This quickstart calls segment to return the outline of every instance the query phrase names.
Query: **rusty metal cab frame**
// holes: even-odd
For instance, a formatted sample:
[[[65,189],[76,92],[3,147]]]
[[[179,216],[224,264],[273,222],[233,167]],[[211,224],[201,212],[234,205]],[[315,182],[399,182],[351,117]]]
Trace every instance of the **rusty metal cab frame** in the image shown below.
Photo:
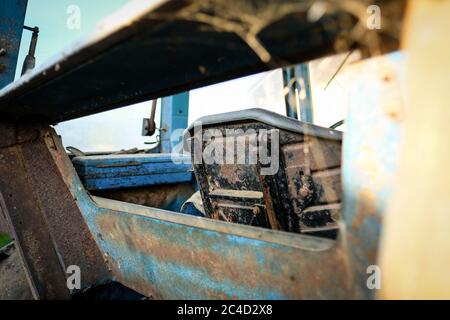
[[[376,35],[380,40],[380,53],[397,49],[403,12],[404,1],[375,0],[382,9],[383,17],[392,27],[387,30],[371,30],[356,39],[353,31],[359,20],[353,14],[339,7],[314,22],[308,21],[303,3],[295,0],[278,0],[259,2],[240,0],[160,1],[156,3],[131,2],[127,7],[106,20],[90,35],[0,91],[0,200],[1,214],[16,243],[33,297],[37,299],[70,299],[75,292],[67,287],[67,266],[78,265],[83,275],[81,286],[85,289],[111,281],[116,281],[148,297],[174,299],[236,298],[249,299],[345,298],[374,296],[366,287],[364,254],[370,255],[368,261],[373,264],[373,254],[362,245],[369,242],[377,249],[378,235],[360,237],[350,218],[344,217],[354,237],[340,231],[337,241],[189,216],[160,209],[140,206],[93,196],[84,187],[53,128],[53,124],[273,69],[307,61],[322,56],[355,48],[369,52],[366,43]],[[241,16],[249,16],[264,22],[259,29],[248,29],[249,25]],[[223,29],[213,23],[224,19],[237,28]],[[274,125],[291,137],[292,128]],[[289,160],[289,147],[281,155]],[[344,18],[351,23],[335,23]],[[298,138],[296,148],[305,141]],[[346,238],[357,245],[347,245]],[[292,163],[292,168],[303,164]],[[279,15],[273,16],[275,7]]]

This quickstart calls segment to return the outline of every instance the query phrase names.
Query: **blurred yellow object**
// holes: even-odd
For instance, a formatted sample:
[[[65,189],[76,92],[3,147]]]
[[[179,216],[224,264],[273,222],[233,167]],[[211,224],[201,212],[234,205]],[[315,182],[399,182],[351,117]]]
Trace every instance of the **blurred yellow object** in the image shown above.
[[[407,55],[407,101],[406,130],[397,185],[386,217],[380,257],[383,281],[380,299],[450,299],[450,169],[450,40],[450,26],[449,22],[450,0],[432,1],[416,0],[409,1],[408,14],[404,27],[403,48]]]

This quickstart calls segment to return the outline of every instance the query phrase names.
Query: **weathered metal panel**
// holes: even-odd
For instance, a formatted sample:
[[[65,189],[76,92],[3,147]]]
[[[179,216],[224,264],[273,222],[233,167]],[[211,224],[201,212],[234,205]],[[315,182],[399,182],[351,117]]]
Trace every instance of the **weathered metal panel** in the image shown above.
[[[172,184],[147,186],[131,188],[121,189],[97,190],[90,190],[90,193],[96,196],[119,201],[172,211],[175,212],[180,212],[184,203],[196,192],[196,185],[190,180],[189,182]]]
[[[134,206],[127,204],[94,198],[96,205],[86,202],[86,217],[92,231],[97,235],[99,243],[118,281],[148,296],[169,299],[285,299],[316,298],[320,299],[351,298],[353,293],[348,290],[350,275],[347,269],[346,253],[341,241],[337,243],[301,236],[244,226],[231,225],[227,223],[180,215],[160,210]]]
[[[0,206],[0,238],[1,236],[2,240],[0,240],[0,248],[2,245],[4,240],[5,243],[6,242],[6,238],[10,233],[9,226],[8,226],[5,213],[2,210]]]
[[[28,0],[0,0],[0,89],[14,81],[15,76],[20,44],[21,40]]]
[[[29,179],[21,157],[21,146],[1,150],[2,164],[0,168],[0,204],[8,219],[13,231],[13,236],[18,245],[24,259],[28,277],[34,298],[69,298],[69,292],[65,284],[66,279],[50,234],[45,219],[38,204],[38,199],[33,185],[29,183]]]
[[[53,269],[63,278],[49,284],[62,284],[64,279],[60,260],[81,266],[83,280],[92,285],[110,279],[115,280],[145,295],[157,298],[214,299],[223,298],[262,299],[311,299],[358,298],[366,295],[353,291],[353,286],[364,287],[366,280],[351,273],[351,262],[348,258],[345,229],[341,226],[337,241],[222,222],[90,196],[85,190],[54,132],[49,136],[44,134],[45,146],[37,146],[23,141],[21,145],[1,149],[3,156],[20,148],[30,160],[32,151],[39,156],[24,165],[28,174],[21,173],[19,177],[30,177],[33,190],[22,194],[25,184],[20,185],[21,192],[6,188],[6,181],[13,180],[14,169],[9,174],[2,165],[2,192],[7,189],[14,197],[8,197],[2,207],[28,213],[35,212],[33,198],[38,198],[49,223],[34,224],[45,216],[33,214],[33,225],[30,220],[21,220],[16,212],[9,215],[20,237],[16,237],[26,258],[30,253],[37,255],[26,259],[28,264],[41,265],[47,272]],[[111,275],[86,269],[82,258],[76,254],[72,258],[68,252],[80,250],[80,243],[86,245],[92,234],[101,252],[91,251],[93,260],[103,257]],[[89,234],[77,233],[81,226],[77,223],[74,229],[62,227],[68,220],[73,227],[76,212],[81,212],[89,229]],[[23,237],[25,230],[30,230],[30,234],[39,236],[37,241],[28,241]],[[51,197],[62,190],[68,190],[63,199]],[[51,244],[50,248],[40,247],[33,249],[32,243]],[[52,297],[67,297],[61,287],[61,292],[56,292]],[[44,284],[52,280],[49,273],[39,273],[45,276]],[[60,180],[50,181],[58,171],[64,184]],[[21,201],[12,202],[16,194],[21,194]],[[44,173],[40,182],[36,181],[39,173]],[[12,186],[17,188],[20,181],[16,179]],[[47,158],[45,150],[50,150],[51,157]],[[65,243],[63,237],[71,240]],[[31,145],[31,150],[23,151]],[[28,210],[24,207],[29,202]],[[59,219],[53,215],[58,213]],[[39,255],[41,251],[47,255]]]
[[[182,150],[174,150],[177,145],[179,146],[183,136],[183,130],[188,126],[189,110],[189,92],[163,98],[161,103],[160,140],[160,153],[166,153],[179,152]]]
[[[377,265],[378,250],[382,227],[383,217],[387,209],[387,203],[391,196],[398,167],[402,137],[402,121],[404,117],[404,109],[401,82],[404,76],[404,55],[398,52],[383,57],[367,60],[353,66],[351,70],[356,77],[350,90],[349,108],[343,150],[343,193],[344,201],[343,216],[347,226],[349,247],[355,274],[356,283],[360,284],[367,277],[366,273],[368,266]],[[354,289],[364,291],[373,298],[375,291],[369,291],[364,287]]]
[[[63,167],[64,179],[84,217],[104,256],[115,280],[147,296],[170,299],[181,298],[189,299],[198,298],[208,299],[227,298],[257,299],[336,298],[354,297],[350,287],[351,282],[345,244],[345,231],[339,234],[343,237],[336,242],[326,239],[322,239],[241,225],[234,225],[223,222],[180,214],[172,212],[89,196],[86,192],[73,167],[67,164],[68,160],[56,158],[57,164]]]
[[[65,271],[71,265],[79,266],[83,274],[81,282],[83,288],[108,278],[108,272],[99,250],[63,178],[70,162],[58,138],[52,129],[37,125],[0,125],[14,130],[10,140],[11,145],[0,148],[0,204],[11,228],[13,237],[25,264],[29,284],[35,298],[44,299],[70,298],[70,292],[65,281],[69,275]]]
[[[1,205],[10,225],[16,230],[14,237],[26,262],[26,269],[36,297],[68,297],[64,269],[69,264],[81,265],[84,284],[89,285],[110,278],[103,265],[102,255],[116,280],[147,295],[162,298],[333,298],[366,297],[365,265],[374,260],[379,232],[378,208],[355,209],[363,214],[348,215],[346,219],[350,237],[341,225],[337,242],[181,215],[176,213],[97,198],[88,195],[55,134],[51,132],[2,124],[0,147],[0,186],[3,197]],[[290,11],[275,21],[267,21],[253,36],[263,44],[261,51],[242,40],[242,32],[249,35],[248,22],[240,21],[235,27],[245,27],[240,34],[191,17],[205,16],[234,19],[232,8],[246,9],[249,17],[273,16],[273,2],[265,2],[261,5],[245,5],[246,1],[163,2],[155,7],[138,0],[108,21],[118,20],[118,24],[106,22],[94,35],[4,90],[0,94],[0,112],[2,117],[41,117],[47,122],[66,120],[181,91],[305,60],[333,51],[337,34],[340,40],[347,39],[345,47],[355,44],[355,39],[342,37],[351,30],[327,31],[322,22],[306,23],[304,11]],[[383,15],[399,22],[402,10],[391,11],[383,5]],[[364,199],[383,199],[385,190],[375,188],[376,192],[362,195]],[[390,39],[386,42],[397,46],[397,28]],[[380,5],[395,2],[394,7],[402,7],[403,1],[379,1]],[[296,5],[304,2],[284,1],[281,5]],[[380,182],[368,174],[367,179],[373,183]],[[378,93],[378,97],[385,97],[384,92]],[[175,44],[166,39],[176,39]]]
[[[54,123],[186,91],[207,85],[309,60],[338,51],[342,52],[353,46],[365,47],[371,37],[379,35],[379,46],[375,50],[367,49],[372,53],[398,48],[398,39],[403,13],[404,1],[370,0],[355,1],[356,13],[334,1],[328,1],[332,9],[317,21],[307,20],[310,1],[285,0],[263,1],[231,0],[190,1],[163,1],[153,4],[142,1],[132,1],[126,7],[107,19],[83,41],[79,42],[0,92],[0,115],[14,118],[29,117],[39,117],[48,122]],[[368,4],[378,4],[381,8],[386,28],[364,32],[353,32],[359,14],[365,15]]]
[[[98,190],[113,189],[179,183],[192,181],[193,177],[189,156],[165,154],[143,154],[141,155],[118,155],[77,157],[72,160],[79,176],[88,190]]]

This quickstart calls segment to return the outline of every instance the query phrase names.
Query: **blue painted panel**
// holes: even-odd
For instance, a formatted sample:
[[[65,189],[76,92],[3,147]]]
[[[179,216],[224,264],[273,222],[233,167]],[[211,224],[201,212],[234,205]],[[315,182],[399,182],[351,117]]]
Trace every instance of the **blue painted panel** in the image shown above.
[[[376,265],[380,238],[382,230],[382,220],[387,208],[387,204],[392,192],[398,167],[402,134],[402,115],[403,103],[401,95],[401,85],[404,71],[403,67],[404,55],[398,52],[386,56],[370,59],[354,66],[354,73],[357,78],[349,93],[349,109],[343,146],[343,163],[342,170],[343,192],[343,216],[348,229],[348,239],[351,256],[354,261],[355,273],[362,284],[367,278],[366,269],[372,265]],[[371,291],[369,297],[376,292]]]
[[[99,190],[146,186],[186,182],[190,182],[193,178],[189,156],[160,154],[162,155],[130,155],[77,157],[73,159],[73,164],[85,186],[89,190]]]
[[[0,49],[6,49],[6,54],[2,56],[0,54],[0,89],[12,82],[14,80],[17,63],[18,55],[22,34],[26,10],[28,0],[0,0]]]
[[[183,130],[187,128],[188,124],[189,106],[189,92],[184,93],[168,97],[162,99],[160,128],[162,128],[161,135],[161,144],[160,148],[162,153],[171,153],[176,145],[181,143],[183,135]],[[178,130],[179,134],[173,135],[176,130]]]
[[[350,287],[352,276],[349,272],[345,247],[341,241],[334,242],[330,240],[229,223],[185,215],[172,212],[89,196],[85,191],[77,175],[69,167],[66,182],[105,258],[112,273],[112,279],[117,281],[147,296],[169,299],[212,299],[229,298],[252,299],[347,298],[354,297]]]
[[[184,172],[180,173],[171,173],[150,175],[132,176],[123,177],[101,178],[82,178],[85,188],[89,190],[102,190],[117,189],[133,187],[138,187],[177,183],[188,182],[192,181],[192,173],[188,172]]]
[[[350,297],[352,293],[348,290],[348,276],[345,254],[339,243],[334,248],[329,241],[271,231],[171,213],[155,209],[140,208],[127,204],[95,198],[96,206],[85,207],[86,218],[91,229],[97,237],[99,245],[110,263],[116,280],[147,296],[169,299],[216,299],[220,298],[253,299],[339,298]],[[278,242],[277,237],[281,237],[285,240]],[[303,243],[303,248],[298,246]]]

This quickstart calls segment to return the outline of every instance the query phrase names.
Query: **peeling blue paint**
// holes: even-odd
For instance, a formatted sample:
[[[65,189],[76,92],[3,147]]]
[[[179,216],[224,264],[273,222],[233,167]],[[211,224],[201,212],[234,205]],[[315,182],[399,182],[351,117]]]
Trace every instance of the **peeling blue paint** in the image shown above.
[[[73,163],[86,189],[91,190],[120,189],[119,188],[150,186],[155,185],[189,182],[193,180],[192,167],[189,157],[181,155],[159,154],[144,154],[142,155],[121,155],[77,157],[73,159]]]
[[[6,51],[5,55],[0,56],[0,89],[12,82],[14,79],[16,71],[16,67],[18,64],[18,56],[20,44],[22,36],[26,10],[28,1],[26,0],[0,0],[0,49],[5,49]]]
[[[157,298],[174,299],[200,299],[223,298],[258,299],[336,298],[350,296],[344,255],[337,248],[329,247],[320,251],[301,249],[269,240],[260,240],[233,233],[234,228],[251,231],[256,229],[263,234],[271,235],[274,231],[232,224],[195,217],[186,216],[152,208],[148,208],[102,199],[102,205],[98,204],[87,194],[78,177],[74,176],[70,180],[70,186],[76,196],[77,202],[96,241],[112,269],[111,278],[145,295],[153,295]],[[211,229],[205,225],[206,221],[211,225],[226,226],[228,232]],[[291,235],[294,243],[297,238],[301,235]],[[169,221],[177,217],[183,218],[176,222]],[[156,218],[159,214],[163,219]],[[324,240],[310,240],[319,242]]]

